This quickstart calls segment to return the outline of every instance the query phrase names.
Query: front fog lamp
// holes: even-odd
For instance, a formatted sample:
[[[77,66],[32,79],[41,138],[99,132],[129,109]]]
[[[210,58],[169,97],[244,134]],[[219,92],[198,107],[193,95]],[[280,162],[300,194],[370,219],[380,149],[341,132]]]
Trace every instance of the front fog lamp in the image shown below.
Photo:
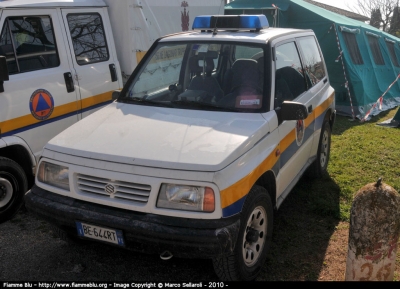
[[[42,163],[41,161],[38,171],[38,180],[43,183],[60,188],[65,190],[69,190],[69,183],[68,168],[66,167],[43,161]]]
[[[167,184],[163,184],[161,188],[157,202],[157,207],[167,208],[172,209],[194,211],[209,212],[213,212],[215,208],[215,197],[213,189],[206,187],[189,186],[183,185]]]

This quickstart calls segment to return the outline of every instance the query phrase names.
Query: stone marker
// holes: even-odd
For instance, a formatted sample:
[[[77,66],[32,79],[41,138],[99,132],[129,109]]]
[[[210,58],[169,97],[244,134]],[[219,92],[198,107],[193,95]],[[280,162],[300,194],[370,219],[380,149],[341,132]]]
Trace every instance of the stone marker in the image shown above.
[[[345,278],[346,281],[392,281],[394,272],[396,257],[397,246],[400,230],[400,197],[396,190],[384,183],[383,184],[381,177],[377,182],[368,184],[360,189],[355,196],[353,202],[351,210],[348,249]]]

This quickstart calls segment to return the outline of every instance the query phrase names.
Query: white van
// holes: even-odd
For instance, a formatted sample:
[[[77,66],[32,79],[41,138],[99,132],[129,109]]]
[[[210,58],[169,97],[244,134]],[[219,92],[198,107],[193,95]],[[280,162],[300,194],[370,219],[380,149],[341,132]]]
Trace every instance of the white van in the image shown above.
[[[306,170],[316,178],[326,172],[329,160],[331,133],[336,114],[334,90],[330,85],[324,60],[314,33],[310,30],[269,28],[265,15],[241,15],[237,16],[199,16],[194,20],[193,31],[164,37],[156,41],[129,79],[116,101],[67,129],[45,145],[39,164],[35,184],[25,197],[27,209],[53,224],[62,237],[93,240],[144,252],[158,253],[164,260],[173,257],[212,258],[216,274],[223,280],[252,280],[256,278],[265,261],[271,239],[274,209],[278,208]]]
[[[0,222],[9,219],[22,204],[23,194],[33,185],[35,168],[43,147],[52,137],[101,107],[111,103],[112,91],[122,88],[123,84],[154,41],[159,37],[165,34],[187,30],[192,16],[208,13],[217,13],[223,9],[223,1],[201,0],[178,1],[140,0],[12,0],[0,2]]]

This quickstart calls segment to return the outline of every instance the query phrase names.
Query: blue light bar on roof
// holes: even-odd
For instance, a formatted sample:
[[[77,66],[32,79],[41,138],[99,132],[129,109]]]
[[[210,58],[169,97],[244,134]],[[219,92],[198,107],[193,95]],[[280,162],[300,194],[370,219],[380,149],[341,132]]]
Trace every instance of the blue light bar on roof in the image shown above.
[[[269,27],[268,21],[265,15],[212,15],[205,15],[201,16],[198,16],[194,19],[192,29],[203,30],[223,29],[226,30],[258,30]]]

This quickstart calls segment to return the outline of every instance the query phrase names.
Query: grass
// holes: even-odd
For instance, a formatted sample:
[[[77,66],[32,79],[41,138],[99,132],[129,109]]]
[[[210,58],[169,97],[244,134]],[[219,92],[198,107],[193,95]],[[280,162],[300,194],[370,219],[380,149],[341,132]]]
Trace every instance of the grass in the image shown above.
[[[346,256],[348,247],[347,238],[350,225],[350,211],[354,196],[365,184],[374,183],[382,176],[384,182],[399,192],[400,188],[400,128],[388,128],[377,124],[393,117],[398,109],[384,112],[363,123],[358,120],[352,121],[349,117],[337,116],[332,132],[330,161],[328,167],[328,173],[319,179],[310,179],[305,175],[297,184],[274,216],[274,230],[272,242],[266,263],[259,279],[269,281],[284,280],[288,281],[317,280],[344,280],[344,274],[346,267]],[[394,281],[400,280],[399,269],[395,269]],[[399,262],[400,250],[397,254],[397,262]]]
[[[398,108],[383,112],[365,123],[358,120],[352,121],[349,117],[338,116],[332,131],[331,150],[330,161],[328,167],[328,174],[323,179],[304,184],[304,188],[299,188],[300,190],[305,189],[313,198],[307,198],[313,202],[309,206],[319,214],[336,216],[343,221],[349,221],[349,216],[353,198],[356,192],[366,184],[376,182],[381,176],[384,182],[398,191],[400,190],[400,128],[390,128],[377,125],[377,124],[394,116]],[[310,184],[313,192],[310,193]]]

